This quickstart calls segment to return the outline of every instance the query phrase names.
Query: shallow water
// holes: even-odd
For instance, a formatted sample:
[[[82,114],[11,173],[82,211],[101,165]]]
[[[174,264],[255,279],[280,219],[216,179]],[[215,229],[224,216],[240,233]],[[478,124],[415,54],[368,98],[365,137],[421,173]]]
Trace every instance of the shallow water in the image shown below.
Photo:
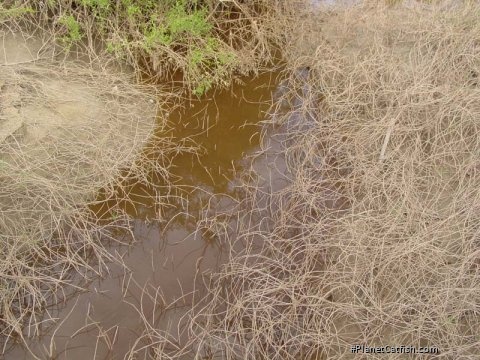
[[[126,211],[135,217],[133,232],[137,243],[130,248],[111,247],[110,251],[121,256],[128,270],[116,265],[109,266],[109,275],[90,284],[88,290],[49,310],[40,329],[41,337],[27,341],[31,352],[16,344],[4,357],[8,360],[31,359],[35,356],[41,359],[123,359],[145,329],[146,323],[178,338],[178,326],[182,324],[181,318],[197,299],[201,298],[204,288],[203,281],[225,261],[227,255],[222,246],[205,238],[200,232],[195,232],[196,224],[212,195],[216,195],[217,203],[213,210],[225,210],[239,195],[234,186],[235,176],[248,164],[241,160],[259,148],[261,127],[259,123],[263,119],[276,84],[274,74],[265,74],[254,79],[247,79],[243,85],[234,85],[227,91],[219,92],[201,100],[185,104],[185,108],[171,114],[170,121],[173,126],[170,130],[159,129],[159,139],[168,137],[180,142],[185,138],[203,148],[200,154],[185,153],[172,157],[172,181],[185,190],[182,194],[188,201],[179,200],[164,216],[163,221],[146,223],[144,219],[154,219],[158,217],[158,212],[152,199],[153,193],[148,187],[138,185],[131,188],[130,198],[136,202],[135,206],[125,206]],[[263,181],[269,184],[279,179],[285,164],[275,164],[275,160],[265,157],[256,163],[256,170],[266,169],[271,163],[276,170],[275,175],[267,175]],[[138,358],[148,358],[148,350],[137,353]],[[107,208],[97,207],[99,217]],[[166,311],[161,304],[171,304]],[[52,319],[60,319],[53,327]]]

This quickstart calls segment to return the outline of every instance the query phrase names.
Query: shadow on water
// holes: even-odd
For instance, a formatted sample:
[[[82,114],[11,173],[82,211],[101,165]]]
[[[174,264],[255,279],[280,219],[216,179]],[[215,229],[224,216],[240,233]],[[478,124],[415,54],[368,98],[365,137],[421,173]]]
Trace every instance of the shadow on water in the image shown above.
[[[223,199],[238,199],[238,194],[232,184],[244,165],[243,158],[259,148],[261,128],[260,121],[264,119],[277,81],[277,74],[264,74],[254,79],[247,79],[244,84],[233,85],[228,91],[218,92],[201,100],[189,102],[181,109],[176,109],[170,116],[170,129],[159,129],[155,141],[173,141],[199,147],[199,151],[179,153],[171,158],[171,181],[181,190],[172,197],[173,205],[162,215],[163,221],[143,221],[159,218],[159,212],[153,199],[155,193],[150,187],[139,184],[131,184],[128,197],[135,205],[125,203],[124,209],[135,218],[133,232],[136,242],[131,248],[112,247],[109,251],[122,259],[126,267],[111,264],[107,278],[93,281],[86,291],[47,311],[42,324],[30,327],[26,331],[38,331],[42,336],[27,341],[31,352],[20,346],[16,346],[4,356],[8,360],[33,359],[34,355],[41,359],[123,359],[145,329],[148,324],[176,337],[180,318],[202,296],[203,278],[216,269],[226,260],[226,254],[220,245],[202,238],[202,234],[194,231],[201,214],[212,195],[222,195]],[[110,205],[106,200],[102,206],[97,206],[95,210],[100,217],[107,213]],[[162,186],[162,176],[157,174],[150,175]],[[149,358],[146,350],[137,354],[138,358]],[[153,142],[152,148],[161,147],[161,143]],[[52,326],[54,318],[59,320]]]

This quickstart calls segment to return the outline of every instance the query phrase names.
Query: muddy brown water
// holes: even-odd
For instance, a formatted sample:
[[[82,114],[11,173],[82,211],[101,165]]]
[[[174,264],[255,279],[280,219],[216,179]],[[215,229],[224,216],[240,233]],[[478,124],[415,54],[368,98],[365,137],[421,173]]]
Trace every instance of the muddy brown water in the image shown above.
[[[229,200],[238,197],[234,184],[236,175],[241,172],[246,163],[243,158],[259,149],[261,128],[260,121],[265,119],[273,91],[277,85],[276,74],[264,74],[254,79],[246,79],[244,84],[233,85],[228,91],[218,92],[199,101],[187,103],[184,110],[175,111],[170,118],[173,128],[166,132],[157,134],[161,138],[167,136],[176,140],[189,139],[203,148],[199,154],[183,153],[172,158],[172,172],[176,185],[187,189],[188,199],[180,200],[182,204],[188,203],[188,207],[175,205],[164,222],[143,220],[156,218],[158,214],[148,188],[140,186],[132,187],[130,196],[135,202],[135,206],[125,208],[135,218],[133,232],[136,242],[130,248],[112,247],[109,251],[121,257],[128,270],[112,263],[107,277],[91,282],[87,290],[48,310],[40,326],[27,328],[25,335],[37,331],[41,335],[27,340],[28,349],[18,344],[12,346],[4,356],[6,360],[37,359],[128,359],[128,353],[142,334],[147,324],[181,340],[179,333],[182,318],[204,291],[203,279],[218,268],[227,258],[223,247],[202,237],[201,233],[195,231],[196,223],[208,200],[213,194],[221,198],[216,207],[221,210],[231,204]],[[285,170],[285,163],[267,156],[257,159],[255,169],[261,172],[270,167],[276,169],[264,178],[264,182],[270,184],[280,180],[282,187],[288,181],[282,177]],[[149,358],[148,349],[137,352],[137,358]],[[274,142],[272,148],[278,149],[279,144]],[[143,347],[141,341],[135,348]]]

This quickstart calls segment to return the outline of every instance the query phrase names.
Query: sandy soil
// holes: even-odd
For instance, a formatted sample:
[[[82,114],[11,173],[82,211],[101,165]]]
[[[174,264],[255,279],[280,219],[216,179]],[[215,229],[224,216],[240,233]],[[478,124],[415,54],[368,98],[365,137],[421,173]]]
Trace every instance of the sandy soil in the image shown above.
[[[119,112],[125,100],[119,97],[119,86],[114,84],[109,88],[102,84],[96,84],[81,78],[84,71],[74,62],[62,64],[62,68],[50,58],[50,54],[38,39],[26,39],[20,34],[6,34],[0,41],[0,65],[3,69],[0,73],[0,142],[4,141],[10,136],[14,136],[17,141],[33,145],[48,135],[59,136],[61,132],[82,130],[82,128],[89,127],[100,129],[104,127],[112,113]],[[144,104],[135,108],[135,103],[128,105],[135,109],[136,116],[130,119],[135,122],[146,117],[153,119],[155,115],[155,109],[152,105],[153,101],[146,96],[138,100]],[[115,73],[116,79],[106,80],[106,82],[129,81]],[[91,74],[91,76],[97,77],[96,81],[102,81],[103,74]]]

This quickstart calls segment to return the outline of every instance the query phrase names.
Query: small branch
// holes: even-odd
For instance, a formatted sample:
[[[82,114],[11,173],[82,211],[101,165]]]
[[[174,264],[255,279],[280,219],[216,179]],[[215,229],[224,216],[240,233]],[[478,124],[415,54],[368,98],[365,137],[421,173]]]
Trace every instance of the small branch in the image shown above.
[[[386,132],[383,144],[380,154],[379,161],[381,162],[385,159],[385,155],[388,144],[394,127],[396,120],[396,118],[393,118],[391,119]]]

